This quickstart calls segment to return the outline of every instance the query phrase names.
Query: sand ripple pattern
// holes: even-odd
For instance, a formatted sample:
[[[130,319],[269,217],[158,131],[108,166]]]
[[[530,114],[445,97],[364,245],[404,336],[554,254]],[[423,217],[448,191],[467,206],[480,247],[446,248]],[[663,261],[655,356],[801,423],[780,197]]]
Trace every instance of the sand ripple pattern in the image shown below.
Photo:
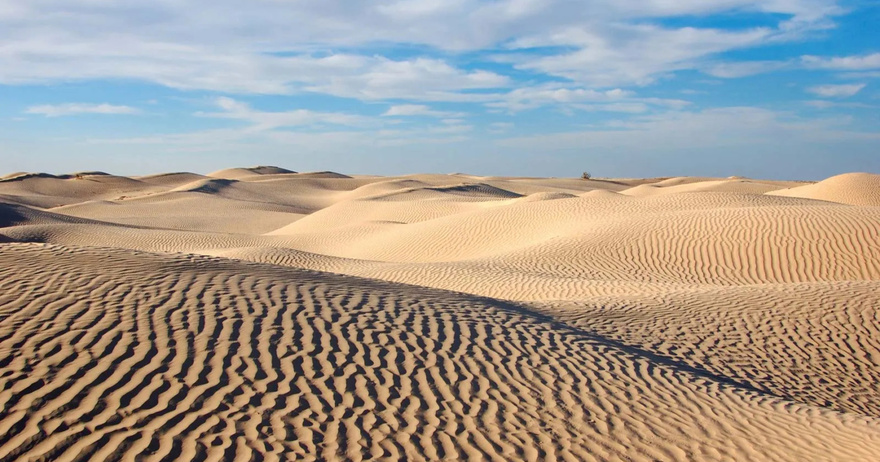
[[[2,244],[0,256],[0,460],[401,460],[866,460],[880,452],[880,424],[873,419],[780,400],[708,373],[540,316],[516,306],[487,299],[417,287],[206,257],[157,255],[131,251],[32,244]]]
[[[557,302],[543,305],[545,311],[568,324],[582,327],[628,344],[637,346],[754,387],[780,397],[819,406],[876,417],[880,416],[880,336],[877,331],[880,324],[880,282],[821,283],[754,286],[677,291],[649,296],[636,294],[611,297],[596,297],[587,302]]]

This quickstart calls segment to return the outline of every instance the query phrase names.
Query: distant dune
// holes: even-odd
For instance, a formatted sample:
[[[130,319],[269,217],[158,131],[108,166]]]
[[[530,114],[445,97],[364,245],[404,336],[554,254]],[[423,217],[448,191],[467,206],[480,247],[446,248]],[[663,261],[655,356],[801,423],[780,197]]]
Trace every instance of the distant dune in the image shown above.
[[[378,177],[260,167],[226,169],[206,175],[182,172],[127,178],[95,171],[64,175],[16,173],[0,179],[0,460],[399,460],[874,460],[880,447],[880,174],[851,173],[812,183],[727,178],[595,179],[478,177],[463,174]]]
[[[832,177],[818,183],[770,192],[768,194],[781,196],[805,198],[853,205],[874,206],[880,206],[880,175],[865,173],[850,173]]]
[[[238,179],[258,175],[292,174],[297,172],[278,167],[270,166],[254,166],[256,167],[240,168],[233,168],[216,171],[208,174],[207,176],[215,178],[232,179]]]

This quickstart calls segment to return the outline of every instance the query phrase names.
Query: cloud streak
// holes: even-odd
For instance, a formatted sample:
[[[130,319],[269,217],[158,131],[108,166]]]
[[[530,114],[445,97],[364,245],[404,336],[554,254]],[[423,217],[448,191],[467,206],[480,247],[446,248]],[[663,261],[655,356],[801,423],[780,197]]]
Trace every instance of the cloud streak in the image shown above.
[[[223,111],[219,112],[200,112],[195,115],[203,117],[209,117],[244,121],[250,124],[248,131],[263,131],[281,128],[302,127],[325,125],[352,126],[357,127],[369,126],[373,124],[372,118],[352,114],[313,111],[304,109],[300,109],[288,111],[272,112],[254,110],[249,105],[228,97],[221,97],[216,99],[215,104]]]
[[[871,53],[873,54],[848,56],[828,57],[823,57],[808,55],[802,57],[802,61],[805,66],[809,68],[851,71],[856,71],[880,69],[880,53]]]
[[[460,112],[444,111],[432,110],[429,106],[425,105],[405,104],[407,105],[397,105],[391,106],[385,113],[381,114],[386,117],[403,117],[422,116],[442,118],[452,118],[463,117],[467,114]]]
[[[48,117],[58,117],[84,114],[125,115],[138,114],[142,111],[136,108],[124,105],[98,104],[74,103],[66,103],[64,104],[56,104],[32,106],[26,109],[25,113],[30,114],[42,115]]]
[[[867,84],[861,83],[859,84],[834,84],[814,86],[807,89],[807,91],[822,97],[833,98],[844,98],[853,96],[861,91]]]

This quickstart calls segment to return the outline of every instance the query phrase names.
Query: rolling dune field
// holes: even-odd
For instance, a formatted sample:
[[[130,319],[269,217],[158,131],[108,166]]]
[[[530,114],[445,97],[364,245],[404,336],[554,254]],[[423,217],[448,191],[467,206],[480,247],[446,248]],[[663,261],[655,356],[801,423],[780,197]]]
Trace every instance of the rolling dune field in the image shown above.
[[[726,178],[590,179],[484,177],[460,174],[385,177],[255,167],[226,169],[206,175],[182,172],[129,178],[94,172],[63,175],[16,173],[0,178],[0,460],[542,460],[595,461],[714,460],[871,461],[880,455],[880,175],[853,172],[814,183]]]

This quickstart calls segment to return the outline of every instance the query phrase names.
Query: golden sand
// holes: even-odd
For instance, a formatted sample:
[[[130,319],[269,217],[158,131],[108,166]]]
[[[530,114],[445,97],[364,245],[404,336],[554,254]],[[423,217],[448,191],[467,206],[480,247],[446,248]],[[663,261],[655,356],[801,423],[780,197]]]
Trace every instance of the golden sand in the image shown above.
[[[349,176],[331,172],[297,173],[273,167],[226,169],[207,175],[176,173],[128,178],[93,172],[60,176],[20,173],[0,178],[0,460],[633,460],[875,460],[880,452],[880,175],[842,174],[814,184],[741,179],[695,178],[600,180],[481,177],[467,175]]]

